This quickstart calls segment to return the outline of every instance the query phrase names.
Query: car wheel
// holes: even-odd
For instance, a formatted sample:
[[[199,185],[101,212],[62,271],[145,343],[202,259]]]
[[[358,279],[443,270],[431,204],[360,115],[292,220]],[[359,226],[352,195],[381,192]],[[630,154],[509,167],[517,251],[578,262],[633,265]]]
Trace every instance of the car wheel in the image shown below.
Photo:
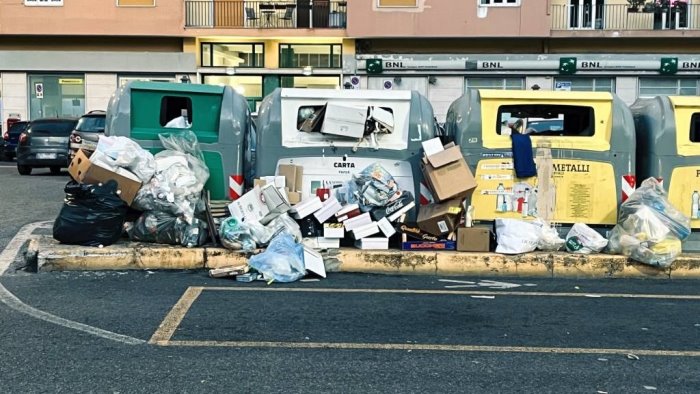
[[[56,166],[52,166],[51,168],[50,166],[50,171],[52,175],[59,175],[61,172],[61,167]]]
[[[20,175],[30,175],[32,171],[32,169],[30,166],[22,165],[18,165],[17,168]]]

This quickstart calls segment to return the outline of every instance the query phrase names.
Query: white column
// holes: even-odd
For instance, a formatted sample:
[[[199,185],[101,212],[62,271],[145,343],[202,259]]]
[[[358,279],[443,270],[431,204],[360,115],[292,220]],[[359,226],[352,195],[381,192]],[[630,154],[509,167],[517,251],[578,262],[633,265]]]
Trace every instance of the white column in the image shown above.
[[[10,113],[16,113],[20,114],[23,120],[28,119],[28,100],[27,73],[12,73],[6,72],[2,74],[1,82],[2,84],[2,108],[0,108],[0,120],[4,123]]]
[[[634,103],[638,96],[638,77],[617,77],[615,84],[616,89],[616,93],[627,105]]]
[[[85,74],[85,111],[87,112],[95,110],[107,110],[107,106],[110,98],[115,92],[117,88],[117,75],[109,73],[107,74]]]
[[[432,105],[435,116],[440,123],[445,122],[446,118],[446,115],[450,105],[458,98],[462,96],[464,92],[464,77],[460,76],[455,77],[449,76],[439,76],[435,78],[435,84],[428,84],[428,99]]]

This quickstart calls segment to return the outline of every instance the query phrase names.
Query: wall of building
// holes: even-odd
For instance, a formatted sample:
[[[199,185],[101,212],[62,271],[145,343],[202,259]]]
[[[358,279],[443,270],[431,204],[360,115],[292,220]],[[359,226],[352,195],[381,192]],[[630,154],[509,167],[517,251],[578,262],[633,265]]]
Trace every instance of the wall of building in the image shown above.
[[[0,34],[23,35],[50,35],[59,33],[63,35],[134,36],[182,36],[184,23],[184,6],[182,0],[157,0],[154,7],[117,6],[119,0],[66,0],[62,6],[25,6],[23,0],[0,0]]]
[[[481,37],[543,37],[549,35],[548,1],[522,1],[522,6],[512,7],[482,7],[478,1],[450,0],[417,0],[418,7],[406,7],[402,8],[392,7],[383,8],[378,6],[377,0],[353,0],[348,8],[348,23],[347,32],[350,37]]]

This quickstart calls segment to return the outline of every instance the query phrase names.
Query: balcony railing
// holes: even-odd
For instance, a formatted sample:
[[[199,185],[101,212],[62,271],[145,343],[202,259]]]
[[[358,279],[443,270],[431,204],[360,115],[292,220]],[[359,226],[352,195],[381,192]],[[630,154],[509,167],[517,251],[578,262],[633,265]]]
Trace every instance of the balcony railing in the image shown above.
[[[700,4],[685,4],[679,7],[663,7],[641,6],[637,8],[632,8],[625,4],[600,4],[593,6],[580,2],[580,5],[552,5],[552,29],[557,31],[566,30],[663,30],[685,29],[694,30],[700,30]]]
[[[186,27],[193,28],[249,28],[253,29],[316,28],[346,28],[347,1],[322,0],[253,1],[231,0],[185,0],[186,22]]]

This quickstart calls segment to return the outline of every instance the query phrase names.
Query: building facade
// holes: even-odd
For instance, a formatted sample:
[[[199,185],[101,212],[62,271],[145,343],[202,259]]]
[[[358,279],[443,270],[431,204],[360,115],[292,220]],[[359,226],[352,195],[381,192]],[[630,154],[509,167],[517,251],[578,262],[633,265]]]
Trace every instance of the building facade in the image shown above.
[[[430,98],[439,121],[443,120],[449,104],[469,88],[590,90],[615,92],[629,104],[638,97],[662,94],[699,95],[700,53],[696,44],[700,35],[700,0],[650,0],[633,5],[624,0],[267,0],[0,0],[0,120],[16,114],[25,119],[59,115],[76,116],[91,110],[104,109],[116,88],[133,79],[176,81],[230,85],[247,97],[254,112],[264,96],[277,87],[383,89],[415,89]]]
[[[358,0],[348,10],[348,35],[357,39],[355,61],[343,81],[357,88],[416,89],[429,97],[439,120],[443,121],[449,104],[468,88],[589,90],[614,92],[629,104],[637,98],[662,94],[700,95],[700,53],[697,44],[700,31],[700,2],[693,0],[684,1],[656,0],[634,7],[625,0],[488,0],[470,1],[446,0]]]

